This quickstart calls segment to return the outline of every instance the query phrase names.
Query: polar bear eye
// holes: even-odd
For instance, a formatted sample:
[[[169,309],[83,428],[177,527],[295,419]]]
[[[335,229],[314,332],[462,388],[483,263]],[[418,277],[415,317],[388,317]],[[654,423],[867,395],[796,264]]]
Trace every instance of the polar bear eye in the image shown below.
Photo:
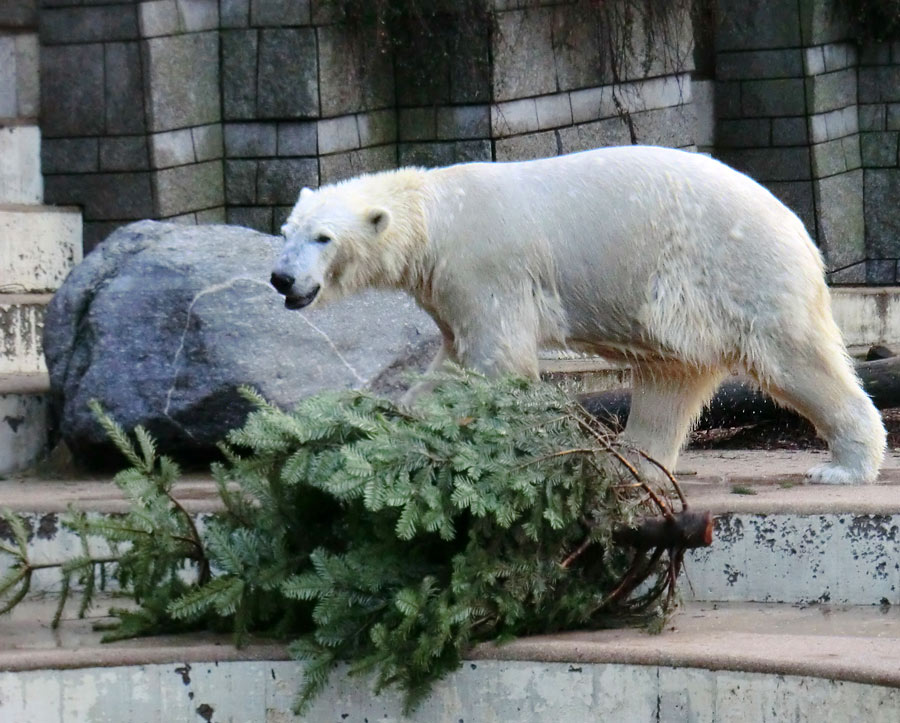
[[[326,244],[328,243],[333,239],[325,234],[321,234],[315,237],[315,242],[321,244]]]

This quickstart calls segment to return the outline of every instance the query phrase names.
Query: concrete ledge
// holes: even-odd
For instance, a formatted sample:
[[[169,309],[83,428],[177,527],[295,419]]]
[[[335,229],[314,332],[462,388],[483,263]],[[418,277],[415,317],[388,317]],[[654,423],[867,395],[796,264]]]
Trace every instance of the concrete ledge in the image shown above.
[[[758,722],[762,710],[769,720],[813,720],[817,710],[828,710],[828,720],[895,721],[900,705],[900,653],[897,612],[821,607],[800,610],[786,606],[689,606],[675,614],[663,634],[653,636],[637,630],[611,630],[526,638],[501,647],[483,645],[474,650],[460,669],[440,682],[410,718],[403,717],[399,696],[392,691],[373,697],[368,679],[346,676],[346,667],[337,671],[304,720],[407,720],[420,722],[501,720],[518,722],[610,720],[636,723],[683,720]],[[188,635],[99,644],[89,621],[65,620],[58,634],[47,630],[52,602],[26,604],[0,623],[0,637],[13,648],[0,652],[0,707],[9,720],[66,723],[99,720],[191,720],[204,713],[216,720],[287,721],[303,668],[287,660],[283,646],[251,644],[238,652],[225,637]]]
[[[82,259],[82,221],[80,212],[67,208],[9,204],[0,206],[0,268],[5,269],[2,281],[3,290],[7,292],[43,292],[57,289],[73,266]]]
[[[46,451],[49,422],[48,417],[48,399],[46,395],[38,392],[23,392],[18,390],[33,382],[30,376],[19,386],[16,382],[17,375],[7,375],[6,384],[0,385],[0,476],[26,467],[34,462]]]
[[[46,306],[53,296],[49,294],[0,294],[0,374],[25,373],[46,373],[46,364],[43,353],[42,342],[43,323]]]
[[[850,347],[867,347],[873,344],[900,345],[900,287],[831,287],[832,309],[835,319],[843,334],[845,343]]]

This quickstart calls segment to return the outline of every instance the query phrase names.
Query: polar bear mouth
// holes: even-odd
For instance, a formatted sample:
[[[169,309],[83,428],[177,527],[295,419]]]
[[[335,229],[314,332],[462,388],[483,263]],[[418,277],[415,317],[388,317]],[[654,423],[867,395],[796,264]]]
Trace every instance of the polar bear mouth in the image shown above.
[[[284,302],[285,308],[292,310],[302,309],[310,304],[315,299],[321,287],[317,285],[309,293],[302,295],[287,295]]]

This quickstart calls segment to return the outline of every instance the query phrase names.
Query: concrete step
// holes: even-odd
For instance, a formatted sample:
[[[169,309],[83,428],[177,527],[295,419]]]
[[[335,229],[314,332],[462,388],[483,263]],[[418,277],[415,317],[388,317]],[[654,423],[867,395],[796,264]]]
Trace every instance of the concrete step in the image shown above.
[[[46,374],[20,374],[0,374],[0,477],[28,467],[46,454],[48,438],[49,380]]]
[[[340,668],[305,718],[292,716],[291,707],[302,669],[281,645],[256,641],[238,651],[227,637],[208,634],[166,636],[100,644],[91,624],[101,622],[109,601],[101,601],[84,621],[68,613],[58,631],[49,630],[53,601],[29,601],[0,621],[0,719],[25,723],[80,723],[84,721],[325,721],[406,720],[423,723],[490,720],[523,722],[611,720],[635,723],[668,721],[747,722],[801,720],[896,722],[900,717],[900,611],[856,607],[689,603],[674,614],[660,635],[630,629],[590,631],[526,638],[498,647],[486,644],[471,650],[461,668],[440,682],[410,718],[403,718],[400,699],[392,690],[373,697],[367,678],[345,676]]]
[[[895,351],[900,352],[900,287],[831,287],[832,309],[835,319],[842,332],[845,342],[852,352],[864,351],[873,344],[881,344],[897,347]]]
[[[47,305],[52,298],[50,294],[0,294],[0,374],[24,373],[47,373],[46,364],[43,353],[42,339],[44,315]]]
[[[825,453],[785,451],[688,451],[681,460],[681,481],[693,509],[710,509],[716,516],[713,546],[688,553],[681,588],[684,599],[697,602],[781,602],[799,604],[818,602],[865,605],[900,604],[900,452],[890,453],[879,484],[857,487],[814,486],[803,483],[803,473],[808,467],[825,459]],[[78,548],[77,538],[59,526],[59,515],[70,506],[107,515],[125,511],[126,503],[108,479],[49,481],[11,478],[0,484],[0,507],[9,507],[23,514],[34,533],[31,545],[36,560],[63,559]],[[188,510],[197,515],[222,509],[211,480],[199,475],[182,480],[175,492]],[[57,590],[58,578],[50,571],[35,580],[35,591]],[[0,558],[0,575],[5,563]]]
[[[0,122],[0,203],[25,204],[40,204],[43,200],[43,178],[41,172],[41,159],[40,155],[41,139],[40,128],[36,125],[4,125]]]
[[[52,291],[58,289],[68,273],[82,258],[82,221],[80,212],[77,208],[13,204],[0,204],[0,289],[1,293],[27,293]]]

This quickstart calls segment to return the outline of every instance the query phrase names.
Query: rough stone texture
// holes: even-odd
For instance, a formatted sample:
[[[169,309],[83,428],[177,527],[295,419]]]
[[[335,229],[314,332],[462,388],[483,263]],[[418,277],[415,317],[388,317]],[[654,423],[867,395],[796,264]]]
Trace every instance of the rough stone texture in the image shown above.
[[[222,92],[223,112],[225,120],[255,119],[257,102],[257,72],[258,30],[224,30],[220,32],[222,64]]]
[[[0,7],[0,27],[23,28],[33,28],[37,26],[37,4],[36,0],[4,0],[4,2]]]
[[[280,29],[265,29],[260,31],[257,73],[257,118],[299,118],[315,116],[318,112],[319,94],[319,84],[317,73],[315,32],[310,28],[284,28]]]
[[[250,13],[250,24],[254,26],[270,26],[305,25],[310,23],[310,0],[251,0]]]
[[[897,168],[898,162],[898,132],[893,131],[889,132],[865,133],[860,134],[862,161],[863,166],[867,168],[876,168],[880,167],[891,168]]]
[[[553,10],[549,8],[535,8],[526,10],[499,13],[496,19],[497,33],[494,41],[493,70],[494,99],[501,101],[550,93],[557,90],[552,38]]]
[[[795,4],[788,2],[772,2],[768,0],[719,0],[717,7],[717,16],[720,21],[715,35],[717,50],[755,50],[771,48],[795,48],[801,45],[800,18]]]
[[[60,139],[43,139],[41,145],[41,165],[44,173],[79,173],[95,171],[99,168],[98,138],[62,138]]]
[[[455,141],[408,143],[400,143],[398,166],[438,167],[459,163],[491,161],[491,143],[487,140],[470,140],[468,141]]]
[[[40,129],[35,125],[0,127],[0,203],[25,204],[37,204],[43,200],[43,183],[40,164]]]
[[[277,149],[279,154],[289,156],[316,156],[318,146],[317,133],[317,124],[311,121],[306,122],[282,123],[278,124],[277,137]]]
[[[811,176],[810,153],[807,147],[787,147],[783,148],[766,148],[723,150],[718,156],[722,161],[746,173],[758,181],[786,181],[809,180]]]
[[[804,114],[805,110],[804,99],[804,83],[802,79],[776,79],[774,80],[751,80],[741,82],[741,103],[742,115],[746,117],[773,116],[795,116]]]
[[[803,56],[800,50],[796,48],[790,49],[740,51],[742,52],[722,52],[717,55],[715,69],[717,78],[723,80],[789,78],[800,78],[804,73]]]
[[[149,168],[147,145],[147,140],[144,135],[138,136],[116,136],[101,138],[99,148],[101,170],[108,171],[123,171],[144,170]]]
[[[156,216],[161,217],[172,216],[192,211],[206,209],[223,205],[225,201],[224,197],[222,161],[212,161],[159,170],[153,175],[156,204]]]
[[[104,44],[105,108],[106,129],[108,133],[123,134],[145,133],[146,128],[143,81],[141,75],[141,62],[139,45],[136,41],[127,43],[108,43]]]
[[[42,8],[40,20],[40,34],[42,44],[46,45],[66,43],[77,43],[136,39],[138,35],[137,12],[132,4],[118,4],[117,5],[62,8]]]
[[[855,105],[857,101],[857,73],[855,67],[835,72],[812,76],[806,79],[806,101],[808,112],[813,113],[820,113]]]
[[[865,169],[864,188],[866,230],[866,251],[869,257],[878,258],[900,258],[900,216],[897,212],[897,200],[900,196],[900,169]]]
[[[0,117],[21,117],[25,118],[36,117],[39,112],[39,64],[38,37],[35,33],[5,34],[0,30]]]
[[[318,78],[322,116],[327,117],[392,106],[395,99],[394,81],[390,56],[381,52],[375,44],[362,37],[356,37],[342,26],[326,26],[317,28],[319,74]]]
[[[159,169],[192,163],[195,159],[191,129],[183,129],[154,134],[149,137],[153,167]]]
[[[41,126],[43,135],[47,137],[70,137],[99,135],[104,132],[104,49],[102,44],[85,44],[81,45],[46,46],[41,49]]]
[[[864,217],[863,196],[863,173],[861,169],[819,180],[814,185],[816,206],[818,217],[817,241],[824,255],[828,268],[839,269],[866,258],[866,227],[872,222],[867,213]]]
[[[302,158],[304,159],[280,159],[264,160],[259,162],[257,184],[257,202],[269,205],[287,205],[294,204],[302,187],[318,187],[318,165],[315,159]]]
[[[266,123],[234,123],[224,125],[224,136],[225,150],[228,157],[235,157],[239,158],[272,156],[276,154],[277,140],[276,141],[277,128],[274,124]]]
[[[798,215],[812,237],[816,238],[816,218],[813,185],[812,181],[795,181],[791,182],[766,182],[766,188]]]
[[[628,127],[625,121],[620,118],[612,118],[608,119],[581,124],[559,130],[558,134],[563,154],[607,146],[630,144],[630,137]]]
[[[227,160],[224,165],[225,183],[225,202],[230,205],[251,205],[256,203],[256,185],[257,161]]]
[[[0,393],[0,475],[4,475],[32,464],[46,452],[49,423],[48,400],[45,394]]]
[[[228,206],[226,212],[227,223],[231,225],[243,227],[256,230],[265,233],[270,233],[274,230],[273,223],[273,210],[271,207],[253,206],[243,207],[237,206]]]
[[[151,174],[147,172],[123,173],[118,172],[83,175],[45,175],[45,198],[47,202],[59,204],[73,204],[82,206],[85,220],[126,220],[151,217],[156,214],[151,191]]]
[[[148,90],[148,110],[150,131],[160,131],[212,123],[220,121],[219,66],[219,45],[217,33],[205,32],[150,39],[145,42],[146,52],[145,83]]]
[[[319,157],[319,184],[332,183],[365,173],[391,169],[397,167],[397,149],[395,144],[388,144]]]
[[[858,84],[858,99],[860,103],[880,103],[900,100],[900,65],[892,65],[888,66],[878,66],[861,69],[859,73]]]
[[[772,140],[772,121],[768,118],[761,119],[722,119],[716,125],[716,143],[719,148],[756,148],[770,145]]]
[[[267,281],[280,240],[233,227],[186,226],[141,222],[119,230],[77,266],[50,304],[45,323],[44,344],[62,434],[74,451],[85,459],[106,440],[85,404],[95,397],[125,429],[142,423],[156,436],[163,450],[180,454],[203,454],[230,429],[240,424],[249,407],[234,391],[238,385],[251,384],[278,405],[291,407],[304,397],[322,389],[366,386],[381,376],[378,383],[388,387],[410,359],[422,363],[424,347],[433,347],[438,334],[430,318],[403,295],[371,293],[319,309],[299,312],[288,311]]]

